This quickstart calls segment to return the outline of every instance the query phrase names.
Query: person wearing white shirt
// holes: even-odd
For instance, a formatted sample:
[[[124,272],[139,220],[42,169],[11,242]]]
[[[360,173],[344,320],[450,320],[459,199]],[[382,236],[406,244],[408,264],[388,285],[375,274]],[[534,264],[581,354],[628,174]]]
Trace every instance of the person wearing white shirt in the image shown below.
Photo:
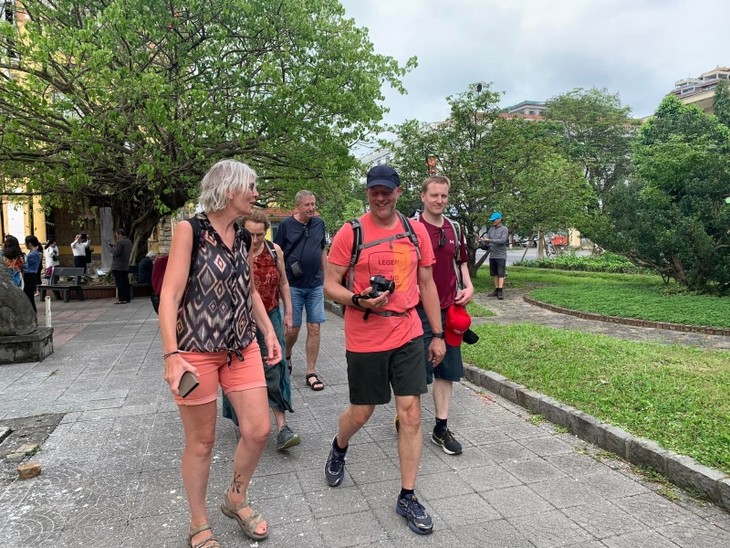
[[[90,245],[88,234],[84,233],[78,233],[74,240],[70,245],[73,253],[73,267],[82,268],[86,271],[87,259],[87,250]]]
[[[51,238],[47,243],[44,252],[44,257],[46,269],[44,276],[46,284],[50,284],[54,269],[60,264],[59,259],[59,250],[55,239]]]

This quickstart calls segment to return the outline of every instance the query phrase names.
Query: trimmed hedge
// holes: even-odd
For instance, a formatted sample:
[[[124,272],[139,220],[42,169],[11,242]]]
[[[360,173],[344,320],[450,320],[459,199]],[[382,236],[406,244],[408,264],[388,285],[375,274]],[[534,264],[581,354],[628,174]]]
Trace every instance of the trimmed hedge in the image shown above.
[[[650,270],[636,266],[623,256],[608,252],[605,252],[598,256],[577,256],[573,253],[539,260],[531,260],[515,263],[515,265],[534,268],[553,269],[592,272],[600,272],[630,274],[649,274],[654,272]]]

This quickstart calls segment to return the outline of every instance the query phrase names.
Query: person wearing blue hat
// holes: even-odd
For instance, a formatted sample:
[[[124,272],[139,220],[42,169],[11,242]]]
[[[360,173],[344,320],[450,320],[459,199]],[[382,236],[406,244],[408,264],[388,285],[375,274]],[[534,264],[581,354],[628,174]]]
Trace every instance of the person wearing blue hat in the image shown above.
[[[509,232],[507,227],[502,224],[502,214],[496,211],[490,216],[489,221],[492,225],[489,229],[485,238],[482,238],[481,241],[489,244],[489,257],[490,275],[492,276],[494,287],[494,291],[487,296],[494,297],[503,300],[503,289],[506,270],[507,248],[508,238]]]

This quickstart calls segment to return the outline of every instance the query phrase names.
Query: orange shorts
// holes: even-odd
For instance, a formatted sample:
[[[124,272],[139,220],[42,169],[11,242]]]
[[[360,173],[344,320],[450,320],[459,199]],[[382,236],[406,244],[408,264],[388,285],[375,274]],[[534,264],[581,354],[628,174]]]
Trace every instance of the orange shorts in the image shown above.
[[[266,382],[263,363],[258,343],[254,341],[241,351],[243,362],[235,354],[230,353],[231,358],[230,367],[228,365],[228,351],[214,352],[199,352],[189,351],[181,352],[181,356],[198,370],[198,380],[200,384],[185,398],[174,396],[175,404],[193,406],[206,404],[216,400],[218,396],[218,385],[222,387],[224,393],[247,390],[261,387],[266,388]]]

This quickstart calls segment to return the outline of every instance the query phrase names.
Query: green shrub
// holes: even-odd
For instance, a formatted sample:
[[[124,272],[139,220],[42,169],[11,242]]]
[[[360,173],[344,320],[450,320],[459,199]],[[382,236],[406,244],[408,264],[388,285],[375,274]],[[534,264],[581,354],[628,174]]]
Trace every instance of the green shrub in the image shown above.
[[[536,268],[595,272],[599,272],[633,274],[650,273],[647,269],[641,268],[636,266],[624,257],[610,252],[606,252],[598,256],[577,256],[573,253],[566,255],[537,260],[531,260],[515,263],[515,265]]]

